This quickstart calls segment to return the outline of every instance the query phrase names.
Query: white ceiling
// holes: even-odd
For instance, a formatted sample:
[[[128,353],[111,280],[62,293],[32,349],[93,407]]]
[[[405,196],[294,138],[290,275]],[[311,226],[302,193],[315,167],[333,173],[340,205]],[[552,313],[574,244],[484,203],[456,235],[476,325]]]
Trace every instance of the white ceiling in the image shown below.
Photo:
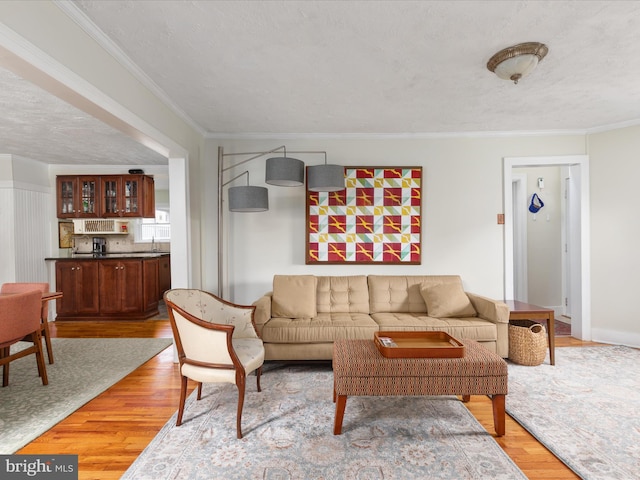
[[[640,122],[640,1],[193,1],[81,0],[73,3],[82,13],[79,23],[90,20],[122,50],[180,114],[207,136],[294,135],[430,135],[565,131],[582,132]],[[0,146],[8,145],[9,153],[44,158],[53,163],[73,163],[100,151],[126,153],[130,164],[158,163],[158,155],[116,132],[28,86],[0,69],[0,106],[14,109],[16,115],[0,117]],[[533,73],[516,84],[499,79],[486,69],[486,62],[499,49],[526,41],[543,41],[550,52]]]

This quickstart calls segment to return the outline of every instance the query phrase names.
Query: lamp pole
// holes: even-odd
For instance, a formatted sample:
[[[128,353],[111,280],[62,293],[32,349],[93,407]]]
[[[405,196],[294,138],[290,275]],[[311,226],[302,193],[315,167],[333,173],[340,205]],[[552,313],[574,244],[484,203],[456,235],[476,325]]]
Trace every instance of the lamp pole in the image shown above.
[[[287,152],[285,145],[267,151],[261,152],[251,152],[225,153],[222,146],[218,146],[218,210],[217,214],[218,238],[218,296],[224,299],[224,275],[225,271],[224,264],[225,260],[224,255],[224,221],[223,198],[223,188],[228,184],[242,175],[236,176],[225,182],[223,177],[225,172],[229,170],[261,157],[278,151],[283,150],[286,158],[287,153],[296,154],[323,154],[325,158],[325,165],[327,156],[326,151],[297,151]],[[226,157],[239,156],[248,156],[250,157],[235,164],[231,165],[225,167],[224,162]]]

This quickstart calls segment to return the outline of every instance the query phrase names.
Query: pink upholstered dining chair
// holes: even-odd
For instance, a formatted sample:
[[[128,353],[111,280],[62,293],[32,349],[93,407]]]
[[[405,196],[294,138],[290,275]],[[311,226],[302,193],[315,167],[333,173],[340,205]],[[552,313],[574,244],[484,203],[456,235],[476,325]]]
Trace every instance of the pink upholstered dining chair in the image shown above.
[[[173,289],[165,292],[164,297],[169,315],[180,364],[180,372],[182,377],[180,401],[176,425],[181,426],[186,396],[188,378],[197,382],[197,400],[201,399],[202,383],[227,383],[236,384],[238,391],[238,400],[236,424],[238,439],[242,438],[241,420],[245,394],[246,376],[255,371],[257,379],[257,390],[261,392],[260,381],[265,352],[263,342],[256,332],[253,321],[255,306],[248,306],[233,304],[205,291],[193,289]]]
[[[0,293],[22,293],[34,290],[37,290],[43,293],[49,292],[49,283],[25,282],[13,282],[11,283],[4,283],[0,288]],[[48,319],[48,301],[44,302],[41,302],[41,333],[45,340],[47,351],[49,364],[53,364],[54,360]]]
[[[30,354],[35,353],[39,372],[43,385],[47,385],[48,381],[44,359],[41,337],[41,293],[38,289],[28,292],[0,296],[0,363],[3,367],[3,387],[7,386],[9,381],[9,366],[12,361]],[[11,354],[10,346],[24,339],[29,339],[34,343],[30,347]]]

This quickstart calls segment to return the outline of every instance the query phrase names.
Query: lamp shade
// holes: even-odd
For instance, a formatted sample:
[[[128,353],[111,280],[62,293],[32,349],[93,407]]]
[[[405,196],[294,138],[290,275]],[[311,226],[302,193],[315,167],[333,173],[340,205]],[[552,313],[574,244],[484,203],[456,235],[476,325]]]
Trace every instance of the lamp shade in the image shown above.
[[[233,212],[258,212],[267,211],[269,207],[268,200],[268,189],[264,187],[254,186],[244,186],[230,187],[228,191],[229,201],[229,210]]]
[[[304,184],[304,163],[300,160],[288,157],[274,157],[266,160],[266,166],[265,181],[269,184],[279,186],[300,186]]]
[[[330,192],[343,190],[345,186],[344,167],[339,165],[329,164],[325,164],[321,165],[313,166],[308,167],[307,178],[307,186],[309,191],[319,192],[324,191]]]

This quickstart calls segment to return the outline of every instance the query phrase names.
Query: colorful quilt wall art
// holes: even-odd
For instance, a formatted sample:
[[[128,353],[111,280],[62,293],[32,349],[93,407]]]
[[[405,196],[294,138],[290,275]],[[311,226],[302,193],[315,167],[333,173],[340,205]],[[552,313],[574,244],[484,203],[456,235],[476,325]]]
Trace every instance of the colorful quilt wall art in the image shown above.
[[[306,264],[421,264],[421,245],[422,167],[345,167],[346,189],[336,192],[307,192],[307,233]]]

